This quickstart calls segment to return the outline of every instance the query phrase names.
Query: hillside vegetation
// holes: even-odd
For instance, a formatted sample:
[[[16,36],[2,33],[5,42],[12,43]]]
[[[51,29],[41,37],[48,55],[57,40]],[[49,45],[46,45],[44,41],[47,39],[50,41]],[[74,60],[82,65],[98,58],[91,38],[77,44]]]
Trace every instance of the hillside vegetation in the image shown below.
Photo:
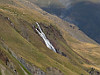
[[[50,19],[51,16],[50,15],[48,16],[44,15],[40,12],[27,6],[26,4],[26,7],[23,1],[23,3],[19,1],[13,0],[13,2],[14,3],[9,3],[12,2],[11,0],[8,2],[7,0],[3,1],[0,1],[1,5],[0,3],[0,75],[43,75],[47,74],[45,75],[89,75],[89,72],[91,72],[91,68],[94,67],[93,73],[99,73],[99,69],[98,65],[100,65],[99,60],[98,61],[94,61],[98,58],[99,59],[100,58],[99,53],[100,47],[98,46],[100,45],[82,42],[81,42],[72,37],[66,30],[61,28],[53,19]],[[46,35],[47,37],[53,45],[59,52],[60,53],[56,53],[46,47],[42,38],[38,35],[33,26],[37,25],[36,24],[37,21],[40,25],[43,31]],[[92,50],[92,54],[88,53],[91,52],[88,50]],[[56,18],[62,22],[59,18]],[[98,56],[95,56],[95,54],[98,54]],[[66,23],[64,24],[68,24],[70,23]],[[85,51],[81,51],[84,50],[85,48]]]

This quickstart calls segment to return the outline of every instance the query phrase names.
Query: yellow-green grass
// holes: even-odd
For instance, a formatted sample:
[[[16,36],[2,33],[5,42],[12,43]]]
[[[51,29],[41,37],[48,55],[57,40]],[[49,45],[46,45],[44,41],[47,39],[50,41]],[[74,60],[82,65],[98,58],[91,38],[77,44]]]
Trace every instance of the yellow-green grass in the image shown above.
[[[0,28],[1,31],[0,32],[4,34],[0,34],[2,37],[2,39],[3,37],[5,42],[8,46],[9,47],[17,54],[20,55],[25,59],[32,63],[33,63],[39,67],[41,68],[53,66],[54,67],[61,68],[61,66],[64,66],[58,63],[57,65],[57,62],[51,59],[47,56],[44,54],[40,52],[39,51],[39,50],[32,45],[26,40],[25,41],[23,37],[22,37],[17,33],[9,26],[7,24],[3,25],[1,24],[0,26],[3,26],[1,27]],[[48,48],[47,50],[49,51]],[[61,65],[60,67],[58,66]],[[65,72],[67,71],[66,69]],[[45,64],[44,62],[45,60]],[[52,53],[53,55],[53,52]],[[51,64],[52,63],[54,64]]]
[[[99,61],[100,57],[100,45],[94,44],[83,42],[81,42],[77,40],[71,36],[69,36],[65,34],[64,37],[67,38],[65,37],[70,37],[70,40],[66,39],[67,43],[69,44],[69,47],[70,45],[72,49],[83,57],[89,60],[92,64],[93,65],[98,68],[100,68],[100,67],[98,67],[100,64],[100,59]],[[71,40],[75,39],[74,40],[74,41]],[[74,42],[75,41],[77,42]],[[92,66],[91,65],[91,67],[92,67]]]
[[[31,37],[32,43],[31,43],[24,38],[17,32],[15,31],[17,30],[13,29],[7,20],[0,18],[0,35],[4,40],[4,41],[8,46],[10,48],[19,56],[23,57],[24,59],[33,64],[34,64],[40,68],[45,71],[47,67],[55,67],[62,71],[66,75],[66,74],[77,75],[83,73],[86,75],[88,75],[88,73],[87,73],[83,70],[82,69],[82,68],[76,66],[70,63],[68,59],[62,56],[55,53],[47,48],[46,47],[41,40],[41,38],[36,34],[34,32],[30,27],[30,26],[26,25],[28,26],[24,25],[30,30],[27,32],[31,32],[29,34],[35,37],[36,38]],[[18,10],[15,6],[14,10],[16,10],[15,13],[12,12],[14,12],[13,9],[12,11],[13,7],[10,7],[11,9],[11,11],[7,6],[5,10],[4,5],[1,11],[2,14],[6,16],[10,17],[11,21],[15,24],[14,25],[20,29],[22,23],[19,22],[19,19],[22,19],[26,21],[30,24],[34,23],[35,21],[42,22],[45,24],[45,22],[49,24],[46,25],[50,24],[48,20],[44,19],[44,20],[40,18],[44,18],[43,17],[38,15],[36,17],[36,13],[34,11],[30,16],[30,13],[26,15],[20,15],[21,14],[22,14],[21,8],[19,13],[19,8]],[[18,13],[18,15],[13,15],[16,13]],[[12,14],[10,13],[14,13]],[[19,14],[20,16],[18,16]],[[44,62],[45,60],[45,64]],[[27,13],[27,10],[26,11]],[[33,38],[33,41],[32,39]]]
[[[68,74],[73,75],[77,75],[83,73],[86,75],[89,75],[83,70],[82,69],[82,64],[79,62],[84,63],[86,62],[82,59],[76,54],[72,51],[72,49],[76,51],[78,53],[84,57],[85,57],[92,62],[98,58],[99,59],[99,49],[100,49],[99,47],[97,51],[95,47],[91,46],[93,45],[90,46],[94,48],[92,50],[95,52],[89,53],[91,52],[84,52],[91,49],[88,49],[88,45],[84,45],[75,39],[73,38],[65,31],[58,27],[58,29],[62,31],[64,33],[63,35],[64,39],[68,42],[69,46],[64,43],[59,39],[57,39],[58,44],[59,42],[58,47],[59,47],[64,50],[64,52],[68,54],[68,57],[69,55],[71,59],[70,59],[74,64],[78,63],[77,64],[76,66],[70,63],[69,59],[55,53],[48,49],[43,42],[43,40],[34,32],[32,28],[31,27],[33,23],[34,25],[36,21],[40,23],[41,22],[46,25],[50,25],[51,24],[56,28],[52,21],[42,15],[38,12],[34,10],[20,8],[10,5],[2,5],[4,4],[0,5],[0,14],[10,17],[11,20],[15,26],[17,30],[13,29],[7,20],[1,18],[0,21],[0,35],[4,40],[4,41],[8,46],[10,48],[19,56],[23,57],[24,59],[33,64],[34,64],[43,70],[46,71],[46,68],[49,67],[55,67],[62,71],[65,75]],[[22,30],[23,27],[30,37],[29,38],[30,40],[28,41],[24,38],[21,36]],[[99,60],[96,61],[96,63],[99,64]],[[50,35],[49,37],[51,38],[54,37]],[[96,58],[95,54],[97,54],[98,55]],[[25,23],[22,21],[26,21]],[[62,48],[63,46],[65,48]],[[84,44],[86,44],[85,42]],[[61,45],[62,47],[60,47]],[[95,49],[96,51],[94,51]],[[45,60],[45,64],[44,62]],[[84,51],[81,51],[82,50]]]

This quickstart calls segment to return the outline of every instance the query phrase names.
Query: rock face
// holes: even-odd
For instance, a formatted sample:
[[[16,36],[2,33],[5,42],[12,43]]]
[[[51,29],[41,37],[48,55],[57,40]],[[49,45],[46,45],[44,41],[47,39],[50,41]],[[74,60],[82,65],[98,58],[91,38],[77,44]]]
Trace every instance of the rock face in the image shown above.
[[[96,70],[93,68],[91,68],[89,72],[90,75],[100,75],[100,72]]]
[[[17,59],[21,62],[22,66],[23,64],[24,66],[31,74],[36,75],[46,75],[45,72],[44,72],[34,65],[29,65],[29,64],[25,62],[25,61],[22,57]]]
[[[26,69],[33,75],[64,75],[61,71],[55,68],[50,67],[48,68],[47,68],[46,72],[43,71],[39,68],[32,64],[33,65],[28,64],[22,57],[17,59],[22,63],[20,64],[23,64]]]
[[[6,65],[8,65],[9,61],[8,57],[4,54],[4,52],[0,50],[0,59],[5,62]]]

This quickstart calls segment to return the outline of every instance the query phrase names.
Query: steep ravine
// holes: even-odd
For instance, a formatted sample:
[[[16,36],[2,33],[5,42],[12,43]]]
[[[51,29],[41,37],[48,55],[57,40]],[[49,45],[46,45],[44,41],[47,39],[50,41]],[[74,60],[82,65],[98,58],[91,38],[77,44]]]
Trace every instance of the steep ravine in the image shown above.
[[[37,29],[36,27],[36,30],[40,36],[41,36],[45,43],[47,47],[55,52],[56,52],[56,49],[54,47],[47,38],[46,35],[45,35],[40,27],[40,26],[36,21],[36,23],[38,27]]]

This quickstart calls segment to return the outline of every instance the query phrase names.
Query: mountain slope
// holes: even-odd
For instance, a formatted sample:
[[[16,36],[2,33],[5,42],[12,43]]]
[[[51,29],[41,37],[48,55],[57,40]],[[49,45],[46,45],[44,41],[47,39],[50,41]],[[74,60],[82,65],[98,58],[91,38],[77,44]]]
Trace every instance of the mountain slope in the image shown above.
[[[2,66],[1,68],[0,66],[0,70],[2,74],[4,73],[7,75],[9,74],[5,72],[6,70],[3,67],[6,67],[8,68],[7,71],[7,72],[8,72],[13,75],[17,72],[18,75],[25,75],[29,74],[29,75],[33,74],[40,75],[79,75],[83,74],[84,75],[89,75],[88,71],[89,72],[91,72],[91,67],[87,67],[90,65],[96,67],[93,73],[97,73],[98,70],[96,65],[95,65],[91,62],[95,60],[91,58],[91,60],[87,55],[87,58],[84,58],[84,52],[82,56],[81,57],[81,52],[77,53],[75,52],[74,48],[75,50],[74,44],[80,44],[80,45],[84,44],[74,38],[64,30],[60,27],[58,23],[61,22],[69,25],[69,23],[64,22],[60,19],[56,17],[54,18],[54,16],[47,13],[49,15],[43,15],[42,12],[44,11],[38,12],[38,8],[34,9],[30,8],[31,7],[24,6],[24,2],[17,2],[14,0],[15,3],[13,4],[17,4],[15,6],[7,3],[8,4],[0,4],[0,43],[1,41],[0,45],[1,51],[0,55],[3,56],[3,55],[1,55],[3,50],[3,52],[4,56],[6,55],[6,57],[3,57],[0,58],[0,64],[2,64],[3,68]],[[59,52],[57,53],[56,53],[51,50],[47,48],[43,40],[38,34],[34,28],[34,27],[36,24],[36,22],[38,22],[41,28],[46,35],[47,37],[56,49]],[[56,18],[56,19],[60,21],[57,23],[55,23],[54,19]],[[8,66],[10,65],[11,63],[14,68],[12,69],[13,68]],[[99,61],[95,62],[94,63],[99,65]],[[98,45],[96,45],[97,48],[100,49]],[[81,47],[77,47],[77,51],[79,48]],[[95,53],[96,53],[99,51],[97,50]],[[50,17],[53,18],[53,19],[50,19]],[[83,45],[87,47],[86,48],[89,46]],[[95,46],[93,47],[95,50]],[[99,54],[98,57],[99,58],[100,58]]]
[[[42,9],[52,14],[55,14],[56,15],[64,20],[74,24],[78,26],[80,29],[81,30],[88,36],[97,42],[100,43],[100,39],[98,38],[100,38],[99,29],[99,19],[100,17],[98,16],[100,13],[100,1],[98,0],[80,0],[82,1],[78,0],[57,0],[59,1],[54,3],[54,5],[51,1],[51,4],[48,6],[43,6],[45,7],[40,6]],[[50,0],[47,0],[48,2],[45,3],[48,4],[49,1]],[[60,2],[60,4],[57,3]],[[58,4],[58,6],[55,5]],[[62,4],[63,6],[63,7],[61,6]],[[38,1],[37,2],[40,4]]]
[[[81,41],[83,41],[83,42],[88,42],[88,43],[97,43],[92,40],[82,32],[80,31],[80,28],[78,28],[77,26],[74,25],[67,22],[65,22],[60,19],[58,17],[55,16],[53,16],[49,14],[47,12],[52,13],[57,15],[57,14],[60,14],[58,15],[59,16],[61,17],[62,16],[63,19],[63,14],[66,12],[66,7],[59,7],[56,9],[56,6],[53,7],[50,7],[50,9],[48,7],[43,7],[43,9],[45,10],[45,8],[48,9],[46,10],[47,12],[44,11],[39,8],[40,8],[33,4],[34,4],[26,0],[24,0],[24,2],[22,1],[22,4],[24,4],[26,6],[32,9],[35,9],[36,11],[39,11],[43,15],[47,16],[47,17],[52,20],[53,19],[57,24],[58,25],[64,28],[63,29],[67,30],[67,32],[69,32],[75,38]],[[60,11],[56,13],[56,11]],[[52,11],[54,9],[54,11]],[[67,26],[65,26],[66,24]],[[36,9],[36,8],[38,8]],[[60,8],[62,8],[60,9]],[[52,9],[50,10],[50,9]],[[59,12],[61,12],[59,13]],[[42,8],[42,7],[41,8]],[[49,10],[49,11],[48,11]],[[49,11],[50,11],[50,12]],[[65,16],[66,17],[66,16]],[[69,20],[68,20],[69,21]]]
[[[1,35],[0,33],[1,38],[5,39],[3,41],[9,48],[10,49],[20,58],[22,58],[28,62],[29,62],[35,65],[43,70],[46,70],[47,67],[54,67],[60,70],[65,74],[73,74],[71,75],[75,74],[77,75],[78,73],[78,68],[70,63],[69,63],[68,59],[67,59],[64,57],[54,53],[54,52],[51,51],[47,48],[46,47],[42,42],[41,40],[42,40],[33,30],[31,27],[31,25],[32,23],[34,24],[34,19],[35,15],[29,17],[28,11],[26,10],[25,9],[26,14],[28,15],[25,16],[24,17],[22,12],[20,12],[21,11],[25,12],[21,8],[20,11],[17,9],[15,8],[17,7],[12,7],[12,5],[9,9],[9,7],[5,5],[4,4],[3,9],[5,10],[0,10],[4,12],[0,12],[4,14],[2,15],[1,16],[1,22],[2,22],[0,26],[1,30],[0,28]],[[76,61],[76,58],[73,57],[69,54],[69,52],[67,53],[70,55],[67,55],[71,58],[73,58],[74,61]],[[6,16],[10,17],[10,20],[12,21],[10,22],[9,19],[3,15],[6,15]],[[76,70],[74,71],[69,70],[73,68],[76,68]],[[26,38],[24,34],[28,34],[28,37]],[[14,24],[14,26],[12,27],[11,26],[11,22]],[[29,23],[28,24],[27,19],[29,20],[31,20],[28,22],[33,22],[31,23]],[[70,64],[71,67],[67,68]],[[85,71],[81,73],[87,73]],[[29,38],[28,42],[26,39]],[[13,11],[12,10],[15,10],[13,14]],[[64,47],[63,44],[62,42],[62,46]],[[77,61],[76,64],[79,64]],[[46,23],[42,21],[44,24]],[[54,29],[55,31],[55,27],[53,27]],[[40,38],[40,42],[38,41]],[[49,23],[48,21],[46,24]],[[61,42],[60,39],[59,42]],[[46,61],[45,62],[45,63],[42,62]],[[80,75],[81,72],[79,72]],[[19,13],[18,15],[16,14]],[[32,18],[30,19],[27,18]],[[33,37],[35,36],[36,38]],[[36,17],[38,17],[37,15]],[[32,20],[33,17],[33,21]],[[5,30],[6,28],[6,32]],[[39,49],[38,47],[39,45]],[[62,50],[64,50],[63,48]],[[51,55],[52,53],[52,57]],[[1,7],[2,9],[2,6]],[[14,30],[13,28],[14,27]],[[58,38],[59,40],[59,37]],[[32,41],[33,40],[35,41]],[[67,62],[64,62],[65,61]],[[81,70],[81,67],[80,68]]]

